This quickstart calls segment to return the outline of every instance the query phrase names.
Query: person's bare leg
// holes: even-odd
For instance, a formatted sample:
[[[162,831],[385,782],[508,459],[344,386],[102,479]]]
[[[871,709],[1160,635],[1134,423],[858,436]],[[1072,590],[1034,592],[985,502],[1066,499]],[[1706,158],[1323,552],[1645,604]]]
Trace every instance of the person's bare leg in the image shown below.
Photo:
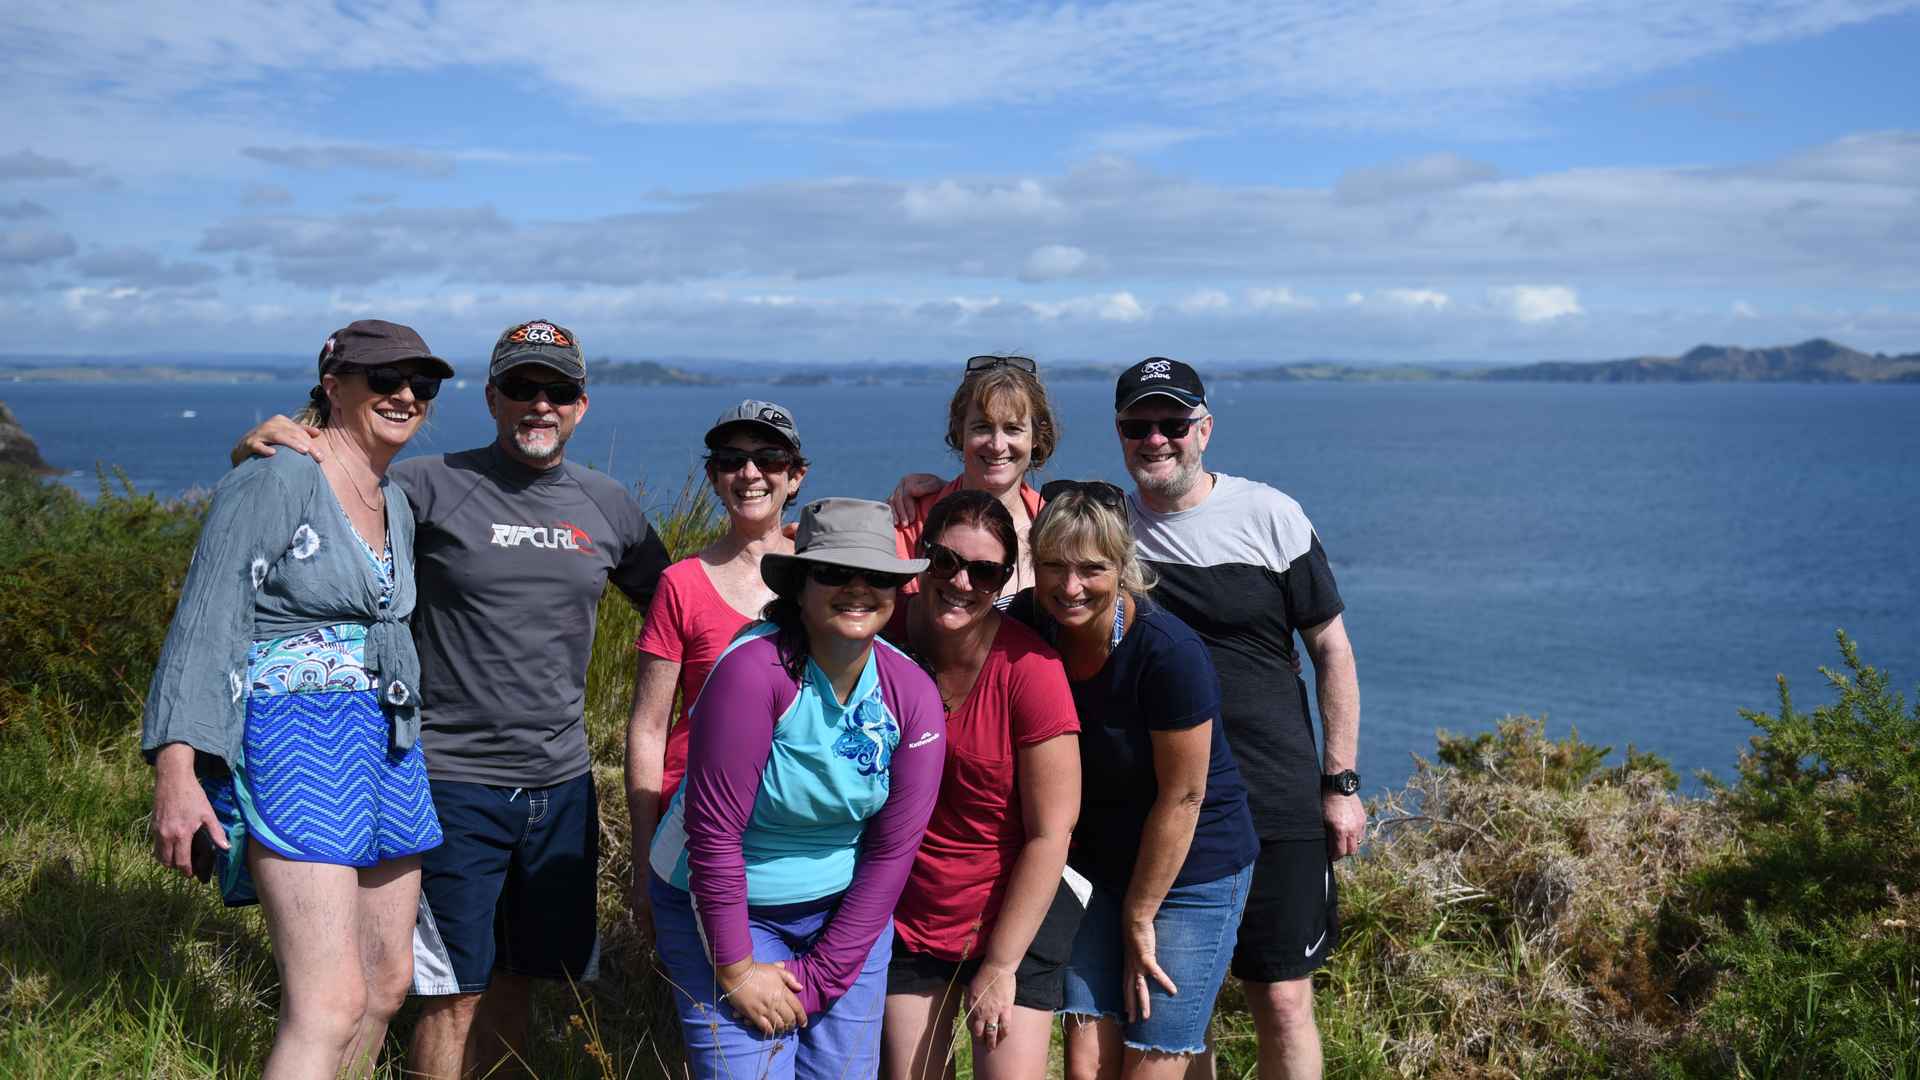
[[[383,1048],[388,1024],[405,999],[412,979],[412,936],[417,913],[420,876],[418,855],[387,861],[359,871],[356,919],[366,998],[361,1024],[346,1057],[346,1075],[357,1078],[371,1075]]]
[[[406,1075],[434,1080],[461,1080],[466,1074],[470,1040],[482,995],[478,992],[422,997],[422,1010],[414,1030],[409,1050]]]
[[[1176,1054],[1125,1048],[1124,1053],[1124,1066],[1121,1074],[1125,1080],[1182,1080],[1194,1058],[1206,1056],[1202,1054]]]
[[[977,1080],[1022,1080],[1046,1075],[1053,1020],[1052,1012],[1015,1005],[1007,1031],[1001,1031],[998,1045],[988,1050],[979,1038],[973,1041],[973,1074]]]
[[[1216,1047],[1213,1029],[1209,1024],[1206,1042],[1207,1052],[1190,1056],[1185,1075],[1185,1080],[1216,1080]]]
[[[887,994],[882,1029],[882,1080],[937,1080],[955,1074],[950,1060],[953,1023],[962,989],[955,985],[944,991]]]
[[[341,1071],[347,1050],[360,1026],[367,998],[356,925],[358,871],[351,867],[290,860],[274,854],[259,843],[249,843],[247,857],[265,915],[282,990],[279,1026],[261,1075],[268,1080],[334,1080]]]
[[[527,1067],[526,1055],[531,1014],[531,978],[495,969],[481,999],[468,1044],[468,1068],[480,1076],[502,1079],[532,1075]]]
[[[1259,1050],[1259,1077],[1263,1080],[1320,1080],[1323,1066],[1321,1045],[1313,1012],[1313,990],[1310,976],[1299,979],[1270,983],[1245,982],[1242,987],[1255,1024]]]
[[[1110,1019],[1070,1015],[1063,1015],[1064,1033],[1065,1073],[1069,1080],[1117,1080],[1121,1075],[1124,1046],[1120,1024]]]

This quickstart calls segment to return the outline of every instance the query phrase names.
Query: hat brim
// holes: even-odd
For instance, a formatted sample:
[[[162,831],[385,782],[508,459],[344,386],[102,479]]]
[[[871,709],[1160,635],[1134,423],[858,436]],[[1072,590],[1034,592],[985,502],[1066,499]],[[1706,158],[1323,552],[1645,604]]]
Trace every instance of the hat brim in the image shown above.
[[[454,377],[455,371],[448,362],[436,356],[399,347],[389,350],[367,350],[350,358],[337,357],[320,374],[336,373],[343,367],[350,366],[360,368],[374,367],[411,361],[420,364],[424,372],[438,378],[445,379]]]
[[[728,431],[743,428],[756,435],[773,438],[793,450],[800,450],[800,444],[789,429],[785,429],[766,421],[750,418],[740,418],[725,421],[712,427],[704,437],[704,443],[710,449],[718,449],[723,443]]]
[[[1204,397],[1170,387],[1151,387],[1140,390],[1116,405],[1116,412],[1124,411],[1150,397],[1161,396],[1170,398],[1189,408],[1206,406]]]
[[[516,368],[529,365],[541,366],[557,372],[573,381],[584,384],[587,380],[587,374],[583,364],[569,357],[558,356],[540,349],[527,349],[502,358],[491,363],[489,378],[494,379]]]
[[[806,552],[793,554],[769,553],[762,557],[760,569],[763,582],[777,593],[785,595],[792,591],[794,578],[809,564],[820,564],[907,575],[917,575],[930,565],[927,559],[906,559],[867,548],[838,548],[816,547]]]

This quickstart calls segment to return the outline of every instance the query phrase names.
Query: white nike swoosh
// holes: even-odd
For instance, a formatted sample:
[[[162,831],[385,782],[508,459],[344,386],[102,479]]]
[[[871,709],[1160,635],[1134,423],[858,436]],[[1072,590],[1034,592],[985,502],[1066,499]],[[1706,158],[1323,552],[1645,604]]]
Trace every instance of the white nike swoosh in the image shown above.
[[[1313,945],[1307,947],[1304,952],[1305,957],[1311,957],[1324,942],[1327,933],[1324,929],[1322,934]]]

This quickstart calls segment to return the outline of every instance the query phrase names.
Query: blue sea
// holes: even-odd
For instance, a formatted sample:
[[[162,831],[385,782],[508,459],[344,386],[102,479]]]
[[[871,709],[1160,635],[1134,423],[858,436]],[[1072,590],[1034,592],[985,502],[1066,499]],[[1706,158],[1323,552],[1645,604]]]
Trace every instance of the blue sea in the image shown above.
[[[1279,384],[1245,382],[1211,387],[1219,417],[1208,466],[1273,484],[1301,501],[1333,559],[1359,664],[1362,693],[1361,768],[1370,791],[1405,781],[1415,754],[1432,757],[1435,728],[1477,732],[1508,713],[1544,714],[1554,734],[1575,726],[1588,741],[1659,751],[1681,768],[1728,775],[1752,728],[1738,710],[1776,705],[1775,675],[1786,674],[1803,706],[1831,698],[1816,668],[1839,662],[1833,631],[1843,627],[1911,695],[1920,675],[1920,388],[1841,385]],[[804,494],[882,497],[905,470],[953,473],[958,464],[942,444],[946,385],[716,388],[597,388],[569,455],[641,487],[643,502],[665,508],[696,467],[700,434],[725,406],[746,395],[774,399],[796,411],[812,466]],[[305,383],[256,384],[6,384],[0,392],[52,463],[77,471],[68,481],[91,492],[96,464],[120,468],[137,488],[171,494],[218,481],[234,438],[258,419],[302,402]],[[1055,386],[1064,442],[1045,475],[1126,480],[1111,426],[1111,386],[1072,381]],[[441,453],[486,442],[493,434],[478,383],[445,391],[417,450]]]

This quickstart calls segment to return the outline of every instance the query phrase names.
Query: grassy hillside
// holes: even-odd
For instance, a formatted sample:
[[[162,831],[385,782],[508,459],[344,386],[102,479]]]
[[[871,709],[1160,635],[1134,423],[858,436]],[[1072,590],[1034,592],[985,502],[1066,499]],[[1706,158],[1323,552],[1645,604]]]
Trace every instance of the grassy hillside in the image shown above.
[[[1920,717],[1843,640],[1837,705],[1800,713],[1782,687],[1776,712],[1751,714],[1757,733],[1734,784],[1699,800],[1675,795],[1671,769],[1653,757],[1545,737],[1538,721],[1509,717],[1477,736],[1442,736],[1408,788],[1373,806],[1375,832],[1364,857],[1341,865],[1345,942],[1317,982],[1330,1076],[1920,1077]],[[276,1003],[273,966],[257,910],[225,911],[209,888],[161,873],[147,851],[150,777],[136,750],[138,706],[197,531],[198,503],[169,504],[108,484],[94,503],[11,473],[0,484],[0,822],[0,1077],[252,1076],[270,1041]],[[638,616],[617,596],[603,603],[589,686],[589,722],[608,840],[601,881],[606,977],[588,993],[554,988],[540,998],[532,1066],[540,1077],[681,1076],[664,988],[624,921],[622,893],[631,860],[618,767]],[[1223,1075],[1252,1075],[1251,1027],[1230,990],[1215,1018]],[[676,551],[690,550],[712,527],[711,505],[695,494],[654,508]]]

